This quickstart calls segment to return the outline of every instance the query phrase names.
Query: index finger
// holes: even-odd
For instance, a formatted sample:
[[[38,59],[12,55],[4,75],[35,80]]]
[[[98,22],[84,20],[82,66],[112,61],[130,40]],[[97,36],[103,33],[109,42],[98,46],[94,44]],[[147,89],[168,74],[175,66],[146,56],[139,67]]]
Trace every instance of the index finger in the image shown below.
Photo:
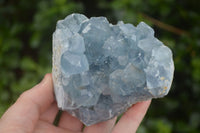
[[[46,74],[43,80],[38,84],[29,90],[25,91],[19,98],[16,103],[16,105],[25,104],[28,106],[30,105],[32,109],[35,108],[36,108],[39,113],[39,114],[43,112],[52,104],[55,99],[54,98],[53,86],[52,75],[50,74]]]
[[[15,104],[10,107],[3,116],[2,115],[1,122],[6,126],[13,127],[20,127],[28,132],[33,130],[36,123],[39,118],[40,114],[46,110],[54,101],[53,85],[52,78],[51,74],[46,74],[44,79],[39,84],[35,86],[31,89],[24,92],[18,99]]]

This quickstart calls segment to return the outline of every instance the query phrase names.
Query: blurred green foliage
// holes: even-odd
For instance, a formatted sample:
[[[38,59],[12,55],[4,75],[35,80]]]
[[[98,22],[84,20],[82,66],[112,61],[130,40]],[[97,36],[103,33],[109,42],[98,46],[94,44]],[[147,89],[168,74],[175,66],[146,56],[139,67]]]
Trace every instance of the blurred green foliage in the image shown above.
[[[138,133],[182,133],[186,132],[195,133],[200,133],[200,53],[199,55],[200,47],[200,1],[196,0],[109,0],[25,0],[0,0],[0,116],[11,105],[22,92],[30,88],[36,84],[41,80],[45,73],[51,72],[51,63],[52,53],[51,44],[52,36],[57,20],[62,19],[66,16],[74,12],[82,13],[89,17],[94,16],[106,16],[112,23],[116,23],[119,19],[135,25],[142,21],[146,22],[154,28],[156,36],[172,49],[174,54],[175,68],[175,75],[173,84],[169,95],[162,99],[154,100],[143,122],[138,130]]]

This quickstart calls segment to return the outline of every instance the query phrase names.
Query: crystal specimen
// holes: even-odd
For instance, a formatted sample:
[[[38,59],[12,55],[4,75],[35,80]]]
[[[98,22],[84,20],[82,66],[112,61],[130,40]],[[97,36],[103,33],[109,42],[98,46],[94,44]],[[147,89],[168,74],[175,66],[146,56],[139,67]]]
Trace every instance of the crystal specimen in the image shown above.
[[[110,24],[105,17],[93,17],[89,19],[85,16],[80,14],[71,14],[64,19],[57,22],[56,30],[53,35],[53,75],[54,89],[59,109],[60,108],[67,111],[72,115],[80,119],[86,126],[110,119],[126,111],[131,105],[136,103],[136,102],[165,96],[169,90],[173,79],[174,67],[171,50],[160,41],[154,37],[154,30],[143,22],[139,23],[136,28],[131,24],[125,24],[121,21],[114,25]]]

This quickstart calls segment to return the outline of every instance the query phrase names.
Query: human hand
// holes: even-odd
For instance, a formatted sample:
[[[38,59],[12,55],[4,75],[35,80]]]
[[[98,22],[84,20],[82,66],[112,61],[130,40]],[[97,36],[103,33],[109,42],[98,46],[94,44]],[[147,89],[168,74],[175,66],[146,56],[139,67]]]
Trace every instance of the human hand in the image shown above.
[[[62,113],[58,126],[52,125],[58,111],[57,105],[55,101],[53,90],[53,85],[52,78],[51,74],[47,74],[41,83],[40,83],[29,90],[24,92],[18,99],[5,113],[0,120],[0,133],[14,133],[12,132],[19,133],[134,133],[137,129],[143,118],[150,104],[150,101],[146,101],[138,103],[134,105],[124,114],[116,125],[115,124],[116,118],[87,127],[83,128],[83,124],[76,118],[70,115],[66,112]]]

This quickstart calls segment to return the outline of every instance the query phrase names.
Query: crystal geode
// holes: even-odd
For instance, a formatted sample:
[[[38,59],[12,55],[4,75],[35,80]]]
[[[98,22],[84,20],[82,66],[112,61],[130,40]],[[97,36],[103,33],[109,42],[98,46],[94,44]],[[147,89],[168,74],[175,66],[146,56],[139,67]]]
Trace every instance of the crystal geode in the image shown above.
[[[133,104],[139,101],[147,100],[153,98],[157,98],[165,96],[169,90],[173,79],[174,67],[171,50],[160,41],[154,37],[154,30],[143,22],[139,23],[135,28],[132,24],[125,24],[121,21],[114,25],[110,24],[105,17],[93,17],[89,19],[85,16],[80,14],[71,14],[64,19],[57,22],[56,30],[53,34],[53,75],[54,89],[57,102],[59,108],[68,112],[82,121],[87,126],[110,119],[124,112]]]

